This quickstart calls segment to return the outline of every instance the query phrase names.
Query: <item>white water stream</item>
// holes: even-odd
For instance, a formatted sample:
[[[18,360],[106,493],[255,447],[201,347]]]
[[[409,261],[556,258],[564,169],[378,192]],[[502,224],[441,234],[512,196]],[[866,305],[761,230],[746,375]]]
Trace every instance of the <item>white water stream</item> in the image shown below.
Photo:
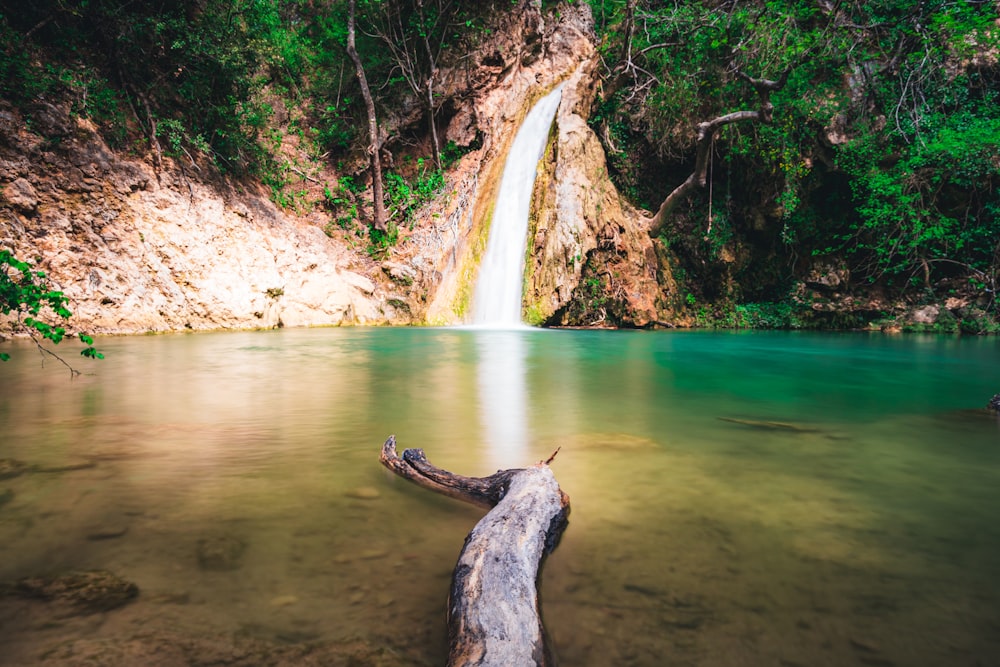
[[[560,85],[534,105],[526,117],[511,146],[505,166],[496,202],[485,256],[482,263],[474,297],[473,324],[493,328],[518,327],[521,323],[522,287],[531,198],[539,161],[543,154],[547,139],[561,96]]]

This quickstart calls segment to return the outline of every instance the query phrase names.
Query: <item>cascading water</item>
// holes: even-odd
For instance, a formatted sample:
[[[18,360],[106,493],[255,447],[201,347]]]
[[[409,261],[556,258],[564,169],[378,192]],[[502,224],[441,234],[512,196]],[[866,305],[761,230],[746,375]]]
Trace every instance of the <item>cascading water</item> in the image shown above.
[[[520,326],[524,264],[531,199],[538,163],[543,154],[547,139],[561,96],[560,85],[534,105],[526,117],[511,146],[505,166],[496,202],[485,256],[482,263],[474,297],[473,324],[499,328]]]

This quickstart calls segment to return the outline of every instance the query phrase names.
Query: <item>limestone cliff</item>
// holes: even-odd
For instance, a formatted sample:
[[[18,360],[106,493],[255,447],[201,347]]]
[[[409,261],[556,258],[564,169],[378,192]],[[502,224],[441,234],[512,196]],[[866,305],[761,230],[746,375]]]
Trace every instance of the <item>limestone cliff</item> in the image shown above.
[[[482,137],[482,147],[464,158],[456,171],[457,183],[442,212],[413,238],[415,249],[410,262],[419,269],[431,268],[421,272],[424,292],[433,294],[427,304],[426,321],[433,323],[460,323],[467,320],[472,291],[488,235],[488,229],[507,153],[519,126],[532,104],[568,76],[582,77],[574,72],[593,72],[596,55],[593,45],[592,20],[587,5],[568,5],[557,15],[542,16],[530,3],[525,3],[525,12],[511,14],[503,32],[503,43],[487,51],[480,67],[492,68],[500,76],[492,88],[485,90],[457,115],[448,131],[448,138],[461,139],[463,134],[476,133]],[[548,206],[551,202],[538,202],[536,206]],[[400,250],[405,254],[408,245],[403,243]],[[563,216],[577,213],[567,210]]]
[[[528,66],[514,67],[506,81],[481,99],[475,116],[489,119],[483,128],[488,139],[482,154],[471,159],[471,173],[477,174],[477,200],[459,189],[455,200],[465,203],[449,212],[446,224],[453,235],[462,239],[438,267],[438,291],[427,312],[431,322],[463,322],[470,293],[485,245],[486,233],[507,150],[529,106],[557,83],[565,84],[548,152],[540,164],[533,202],[526,263],[525,290],[526,319],[531,323],[564,326],[648,326],[665,323],[673,314],[662,294],[670,294],[674,285],[667,262],[660,262],[653,241],[646,232],[647,218],[624,200],[609,179],[604,149],[586,122],[598,82],[592,18],[586,4],[567,7],[544,26],[540,57]],[[585,276],[596,282],[580,282]]]
[[[370,279],[347,268],[348,257],[314,226],[301,223],[258,194],[236,191],[234,184],[201,182],[174,168],[155,173],[148,164],[111,153],[90,122],[71,117],[59,106],[49,105],[32,115],[36,122],[29,131],[20,116],[9,108],[0,109],[0,175],[4,196],[0,233],[0,244],[41,267],[71,300],[75,325],[95,333],[130,333],[192,329],[271,327],[281,325],[335,324],[380,319],[378,292]]]

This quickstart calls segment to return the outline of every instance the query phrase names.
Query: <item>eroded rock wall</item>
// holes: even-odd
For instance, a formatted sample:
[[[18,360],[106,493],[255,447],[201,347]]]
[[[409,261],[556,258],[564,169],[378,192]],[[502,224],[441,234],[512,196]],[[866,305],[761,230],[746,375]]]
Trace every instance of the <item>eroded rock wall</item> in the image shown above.
[[[646,217],[623,199],[609,178],[605,153],[599,139],[586,122],[597,89],[596,54],[584,59],[565,82],[554,135],[540,169],[540,175],[534,197],[526,291],[527,312],[531,323],[566,326],[613,326],[644,327],[667,323],[673,312],[663,294],[669,294],[674,286],[668,263],[659,261],[653,240],[648,236]]]
[[[479,79],[488,75],[494,78],[492,86],[479,87],[454,118],[448,130],[448,138],[455,140],[477,136],[482,138],[482,147],[466,156],[457,170],[457,183],[443,213],[423,231],[423,235],[435,239],[436,243],[424,243],[411,261],[420,267],[431,267],[428,283],[434,296],[429,300],[425,316],[430,323],[462,323],[469,317],[471,296],[486,243],[489,225],[508,150],[523,119],[534,103],[581,66],[592,69],[595,56],[590,9],[584,4],[564,5],[558,14],[543,15],[533,2],[522,2],[517,11],[507,14],[499,41],[480,53]]]
[[[29,130],[21,116],[9,107],[0,107],[0,192],[4,193],[0,218],[0,244],[43,270],[70,299],[74,325],[93,333],[115,333],[338,324],[386,320],[375,283],[345,266],[349,256],[319,229],[283,212],[262,196],[188,178],[182,170],[170,167],[157,173],[145,162],[126,159],[110,151],[92,125],[51,104],[31,116],[43,122]]]

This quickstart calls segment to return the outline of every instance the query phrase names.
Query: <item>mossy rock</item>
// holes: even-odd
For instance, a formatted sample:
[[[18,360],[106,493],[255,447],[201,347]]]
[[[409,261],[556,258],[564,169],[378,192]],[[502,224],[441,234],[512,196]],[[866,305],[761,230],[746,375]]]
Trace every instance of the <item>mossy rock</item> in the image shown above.
[[[220,571],[230,571],[240,569],[242,558],[247,546],[241,539],[225,535],[220,535],[199,539],[196,551],[199,565],[203,570]]]
[[[72,572],[54,576],[35,576],[18,580],[12,587],[11,592],[24,597],[69,604],[82,613],[95,613],[107,611],[123,606],[136,597],[139,592],[138,586],[110,572],[102,570]]]

